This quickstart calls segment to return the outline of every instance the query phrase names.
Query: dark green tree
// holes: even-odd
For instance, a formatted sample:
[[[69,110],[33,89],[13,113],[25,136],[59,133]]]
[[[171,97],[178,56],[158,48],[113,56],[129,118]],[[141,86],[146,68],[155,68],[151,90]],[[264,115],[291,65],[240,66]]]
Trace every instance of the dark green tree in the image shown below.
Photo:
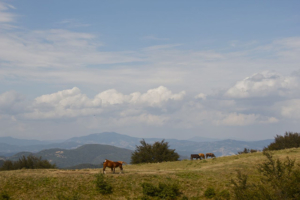
[[[42,157],[36,157],[32,155],[26,156],[28,157],[22,156],[18,161],[14,161],[6,160],[3,164],[1,168],[0,166],[0,171],[3,170],[9,170],[26,169],[47,169],[56,168],[56,166],[55,164],[51,164],[48,160],[42,160]]]
[[[169,147],[168,143],[163,140],[160,142],[156,141],[153,145],[146,143],[144,139],[141,142],[140,140],[141,146],[136,146],[136,150],[132,153],[131,159],[131,163],[133,164],[144,163],[153,163],[167,161],[176,161],[179,159],[179,155],[175,151],[175,149],[169,149]]]
[[[296,148],[300,147],[300,135],[299,133],[287,132],[286,132],[284,136],[278,135],[275,137],[275,141],[272,143],[267,147],[263,150],[277,150],[289,148]]]

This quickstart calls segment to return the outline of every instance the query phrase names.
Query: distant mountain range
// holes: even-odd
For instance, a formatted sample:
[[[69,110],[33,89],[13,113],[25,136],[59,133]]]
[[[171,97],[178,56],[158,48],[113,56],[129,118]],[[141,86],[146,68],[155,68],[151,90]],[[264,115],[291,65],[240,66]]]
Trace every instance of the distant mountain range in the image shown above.
[[[194,136],[196,137],[193,137],[187,140],[190,140],[188,141],[201,142],[209,142],[220,141],[221,139],[208,138],[206,137]]]
[[[121,148],[115,147],[110,145],[90,144],[86,144],[74,149],[69,150],[56,148],[54,149],[47,149],[36,153],[26,152],[21,152],[7,158],[8,159],[14,161],[18,160],[20,158],[24,155],[25,156],[32,154],[35,156],[40,157],[49,161],[53,164],[55,163],[59,168],[78,168],[76,169],[83,167],[80,165],[84,164],[87,166],[93,166],[92,168],[98,167],[102,167],[102,164],[105,159],[108,159],[116,161],[124,161],[130,164],[131,153],[132,155],[132,150]]]
[[[111,145],[116,147],[128,149],[135,151],[136,145],[140,145],[141,138],[133,137],[113,132],[106,132],[102,133],[98,133],[92,134],[86,136],[78,137],[74,137],[67,140],[63,142],[55,143],[49,143],[49,141],[29,140],[24,140],[12,138],[6,137],[0,137],[0,155],[8,157],[22,151],[33,152],[38,152],[47,149],[59,148],[60,149],[75,149],[85,144],[100,144]],[[193,139],[193,141],[188,140],[166,139],[165,141],[169,142],[170,149],[175,149],[180,155],[184,157],[188,157],[192,153],[204,153],[211,152],[218,156],[235,154],[239,151],[241,151],[245,148],[259,149],[260,150],[264,147],[268,145],[275,140],[273,139],[254,141],[241,141],[229,139],[225,140],[219,140],[215,139],[205,138],[198,137]],[[163,138],[145,138],[146,143],[153,143],[156,141],[161,141]],[[24,141],[23,144],[32,144],[30,145],[19,145]]]

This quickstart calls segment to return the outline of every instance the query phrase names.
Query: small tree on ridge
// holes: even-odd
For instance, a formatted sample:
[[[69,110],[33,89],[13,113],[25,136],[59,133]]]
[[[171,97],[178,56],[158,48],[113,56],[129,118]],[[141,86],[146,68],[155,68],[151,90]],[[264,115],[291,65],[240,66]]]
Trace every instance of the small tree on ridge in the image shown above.
[[[146,143],[144,139],[141,142],[140,140],[141,146],[136,146],[136,150],[132,153],[131,159],[131,163],[133,164],[144,163],[153,163],[165,161],[176,161],[179,159],[179,155],[175,151],[175,149],[169,149],[169,147],[168,143],[163,140],[160,142],[156,141],[153,145]]]

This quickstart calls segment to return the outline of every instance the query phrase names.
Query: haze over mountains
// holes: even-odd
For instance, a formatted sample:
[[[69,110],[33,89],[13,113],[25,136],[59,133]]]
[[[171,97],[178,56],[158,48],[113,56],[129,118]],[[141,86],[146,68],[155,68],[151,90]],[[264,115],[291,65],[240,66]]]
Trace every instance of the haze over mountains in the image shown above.
[[[87,144],[79,147],[75,149],[62,149],[56,148],[43,150],[37,153],[33,153],[33,155],[39,157],[41,156],[43,159],[47,159],[49,161],[53,164],[55,163],[59,168],[72,168],[73,166],[86,164],[85,165],[91,164],[95,166],[102,167],[102,164],[105,159],[109,159],[117,161],[124,161],[130,164],[131,153],[132,155],[132,150],[121,148],[116,147],[109,145],[91,144]],[[8,158],[10,160],[16,161],[17,160],[24,155],[25,156],[32,154],[31,152],[20,152]]]
[[[50,149],[57,148],[66,150],[67,149],[74,149],[79,147],[85,144],[101,144],[110,145],[131,150],[135,150],[137,144],[139,146],[141,138],[133,137],[113,132],[106,132],[102,133],[98,133],[92,134],[86,136],[78,137],[74,137],[64,141],[60,142],[51,143],[48,141],[31,140],[27,140],[17,139],[9,137],[0,137],[0,156],[11,156],[19,152],[25,151],[28,152],[38,152],[46,149]],[[242,151],[244,148],[261,149],[266,146],[273,142],[273,139],[264,140],[256,141],[241,141],[229,139],[225,140],[221,140],[206,138],[197,137],[192,139],[193,141],[186,140],[168,139],[164,140],[169,142],[170,148],[175,150],[182,156],[188,156],[192,153],[200,153],[213,152],[218,156],[235,154],[239,151]],[[153,143],[156,141],[161,141],[163,138],[145,138],[145,141],[149,143]]]

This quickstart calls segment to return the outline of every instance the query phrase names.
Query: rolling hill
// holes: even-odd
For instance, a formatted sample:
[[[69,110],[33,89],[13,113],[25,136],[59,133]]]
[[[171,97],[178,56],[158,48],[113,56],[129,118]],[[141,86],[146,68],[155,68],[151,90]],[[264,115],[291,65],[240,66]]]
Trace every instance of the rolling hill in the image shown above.
[[[124,148],[132,150],[135,150],[136,145],[140,145],[141,138],[133,137],[113,132],[106,132],[102,133],[98,133],[92,134],[86,136],[78,137],[74,137],[67,140],[63,142],[58,143],[46,144],[39,144],[24,146],[14,145],[21,141],[17,141],[9,140],[12,142],[10,144],[2,143],[0,145],[0,155],[3,155],[7,157],[22,151],[33,152],[35,153],[47,149],[51,149],[55,148],[64,149],[74,149],[79,147],[85,144],[102,144],[115,146],[120,148]],[[171,139],[164,140],[168,142],[171,149],[175,149],[182,157],[186,157],[193,153],[205,153],[210,152],[214,153],[218,156],[227,155],[231,155],[235,154],[239,151],[241,151],[245,148],[259,149],[260,150],[274,141],[273,139],[256,141],[249,141],[227,140],[223,140],[213,141],[216,139],[211,139],[211,141],[202,142],[196,141],[183,140]],[[153,143],[156,141],[161,141],[163,138],[145,138],[146,143]],[[209,140],[208,138],[201,139]]]
[[[266,161],[266,157],[261,152],[220,157],[212,159],[189,161],[191,160],[145,164],[128,165],[124,166],[124,174],[119,174],[119,169],[116,169],[117,174],[112,174],[109,169],[104,177],[106,181],[112,185],[113,189],[113,193],[109,195],[102,195],[97,191],[95,182],[96,178],[95,175],[102,171],[98,169],[69,170],[63,169],[50,169],[28,170],[0,171],[0,191],[5,191],[8,196],[12,199],[112,199],[141,199],[143,195],[142,183],[149,183],[157,187],[159,183],[168,184],[177,184],[181,193],[177,199],[218,199],[216,198],[206,198],[205,191],[209,188],[213,188],[216,194],[229,194],[231,198],[217,198],[220,199],[234,199],[232,179],[237,181],[237,171],[241,171],[242,174],[248,175],[247,184],[251,185],[259,182],[261,174],[258,169],[258,165]],[[291,148],[272,152],[275,159],[279,158],[282,162],[288,157],[296,160],[295,167],[300,167],[300,148]]]
[[[183,156],[188,156],[193,153],[203,153],[212,152],[219,156],[230,155],[237,154],[238,151],[241,151],[245,148],[256,149],[260,150],[267,146],[275,140],[272,139],[256,141],[239,141],[230,139],[217,141],[204,142],[200,142],[185,140],[169,139],[164,140],[168,142],[171,149],[176,149],[176,152]],[[80,137],[75,137],[68,140],[65,142],[74,142],[80,144],[96,143],[103,144],[107,144],[124,148],[135,150],[136,145],[140,145],[141,138],[132,137],[112,132],[106,132],[102,133],[98,133]],[[163,138],[145,138],[146,143],[153,143],[156,141],[161,141]]]
[[[105,159],[108,159],[118,161],[118,160],[128,162],[129,164],[130,160],[132,151],[127,149],[120,148],[109,145],[91,144],[87,144],[71,150],[57,148],[53,149],[42,150],[42,151],[36,153],[26,152],[21,152],[13,156],[6,158],[13,161],[17,160],[24,155],[25,156],[32,154],[37,157],[41,157],[48,160],[53,164],[55,163],[59,168],[66,168],[71,167],[82,164],[91,164],[100,166]]]

